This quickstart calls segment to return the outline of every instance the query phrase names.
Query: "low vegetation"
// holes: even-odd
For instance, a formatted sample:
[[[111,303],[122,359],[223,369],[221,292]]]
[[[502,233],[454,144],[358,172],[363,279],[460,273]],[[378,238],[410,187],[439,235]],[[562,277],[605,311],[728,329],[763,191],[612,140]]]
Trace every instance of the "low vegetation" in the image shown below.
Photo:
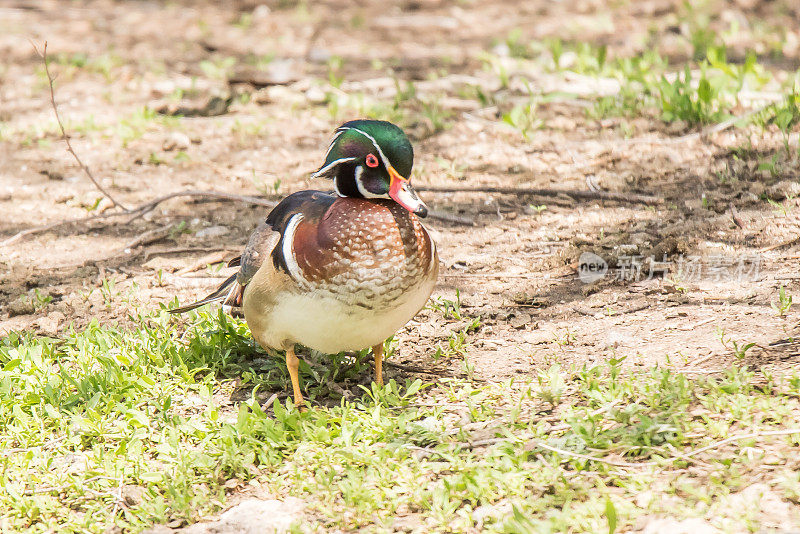
[[[620,48],[573,38],[527,38],[521,28],[500,35],[488,46],[485,34],[462,41],[480,50],[457,67],[455,58],[423,56],[410,64],[379,57],[376,41],[346,58],[329,34],[312,36],[303,61],[296,52],[317,8],[309,2],[279,1],[267,14],[291,13],[287,33],[264,37],[264,12],[188,22],[203,40],[175,47],[176,67],[159,56],[132,58],[122,46],[97,53],[53,53],[58,92],[74,81],[102,87],[59,96],[67,132],[91,166],[122,195],[148,197],[156,188],[254,189],[273,199],[303,187],[324,146],[314,144],[331,126],[358,115],[387,120],[406,128],[419,150],[413,179],[424,186],[558,187],[661,195],[663,203],[643,208],[623,202],[579,202],[570,197],[502,194],[432,196],[439,205],[487,224],[467,229],[443,225],[440,252],[452,281],[465,274],[473,285],[508,282],[479,303],[436,295],[423,313],[433,317],[413,366],[396,363],[400,340],[386,341],[388,385],[375,387],[369,353],[303,356],[300,381],[313,408],[301,413],[291,405],[283,355],[266,353],[253,342],[246,323],[209,308],[178,318],[151,303],[192,286],[171,286],[193,258],[222,245],[195,237],[206,222],[221,227],[232,250],[250,215],[199,204],[131,219],[131,231],[145,237],[157,223],[181,256],[131,274],[128,296],[115,286],[112,268],[94,270],[59,294],[22,276],[2,292],[38,321],[68,300],[87,327],[63,327],[49,338],[35,320],[0,339],[0,531],[16,532],[137,532],[162,523],[176,528],[210,517],[246,493],[301,498],[307,508],[293,530],[532,533],[640,531],[664,517],[674,522],[660,531],[680,531],[690,519],[724,532],[762,532],[800,517],[800,372],[796,364],[796,220],[800,114],[800,73],[785,69],[786,32],[755,18],[748,23],[759,52],[734,47],[740,29],[735,16],[721,30],[711,2],[685,2],[643,42]],[[656,287],[612,283],[571,287],[580,305],[557,303],[569,281],[567,249],[607,244],[609,236],[622,236],[604,251],[642,244],[634,253],[675,254],[700,242],[706,251],[761,255],[768,276],[726,293],[704,289],[680,272],[669,272]],[[17,98],[9,113],[0,113],[0,139],[41,177],[45,194],[14,203],[16,222],[74,206],[103,218],[108,208],[99,192],[82,190],[78,168],[62,152],[58,122],[22,114],[30,103]],[[654,330],[690,334],[707,324],[714,350],[648,354],[638,338],[624,348],[582,335],[607,318],[637,321],[646,309]],[[303,80],[252,87],[228,82],[241,67],[266,70],[284,55],[302,65]],[[475,362],[520,356],[524,364],[503,371],[514,379],[487,381]],[[379,20],[354,9],[336,23],[364,37]],[[48,76],[26,60],[32,82],[23,89],[47,100]],[[66,229],[31,248],[38,256],[70,237]],[[791,348],[780,364],[760,359],[770,344]],[[246,55],[233,46],[253,25],[260,28]],[[143,254],[138,244],[124,268],[168,257]],[[773,339],[756,338],[765,311],[776,326]],[[136,280],[146,280],[152,301],[135,301]],[[108,251],[134,237],[108,231]],[[96,243],[88,238],[63,249],[87,250]],[[590,297],[604,291],[606,301],[583,309]],[[640,308],[625,302],[633,293],[647,302]],[[712,308],[706,320],[687,308]],[[466,244],[471,231],[489,236]],[[0,73],[24,71],[8,62]],[[668,53],[657,39],[674,40]],[[154,38],[128,35],[133,44]],[[517,248],[495,246],[508,238]]]
[[[36,527],[68,532],[103,532],[110,524],[137,530],[151,524],[191,522],[222,507],[230,490],[253,487],[306,499],[327,528],[351,529],[377,523],[391,529],[411,522],[432,530],[461,530],[477,525],[494,532],[614,531],[634,525],[641,516],[680,511],[688,516],[714,515],[720,528],[743,522],[758,530],[753,505],[729,506],[751,472],[766,461],[773,467],[768,488],[782,498],[797,502],[800,492],[794,449],[800,442],[800,374],[781,379],[735,367],[713,378],[676,372],[667,367],[632,372],[623,370],[621,357],[599,365],[566,369],[555,365],[534,378],[491,384],[446,377],[433,383],[392,381],[384,388],[362,386],[360,395],[346,400],[330,389],[331,384],[368,380],[372,372],[363,355],[340,355],[314,366],[302,364],[303,381],[316,407],[302,414],[282,399],[288,379],[281,357],[264,354],[252,343],[245,325],[220,313],[201,312],[183,323],[163,312],[136,316],[134,329],[94,324],[59,339],[13,334],[0,343],[0,446],[3,457],[1,504],[6,527],[16,531]],[[451,300],[436,306],[445,314],[459,313]]]

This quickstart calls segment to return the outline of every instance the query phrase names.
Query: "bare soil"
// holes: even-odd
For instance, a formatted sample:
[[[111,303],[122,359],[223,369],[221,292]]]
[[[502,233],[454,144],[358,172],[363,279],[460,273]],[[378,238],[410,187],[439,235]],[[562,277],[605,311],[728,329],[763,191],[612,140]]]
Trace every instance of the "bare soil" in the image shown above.
[[[1,2],[0,16],[0,241],[33,226],[99,213],[111,208],[66,151],[55,122],[42,62],[30,44],[47,41],[61,114],[77,153],[119,201],[128,206],[184,189],[205,189],[278,198],[305,188],[329,189],[331,184],[308,177],[319,166],[333,128],[356,112],[346,107],[334,112],[319,94],[360,94],[391,106],[398,81],[414,81],[419,97],[434,98],[449,117],[443,130],[422,114],[405,124],[416,145],[416,186],[520,186],[646,194],[664,199],[660,205],[541,196],[476,193],[420,193],[433,208],[476,220],[473,226],[430,220],[443,264],[435,295],[455,301],[458,290],[464,316],[480,316],[484,328],[471,336],[466,358],[478,380],[500,380],[534,373],[554,363],[577,366],[624,355],[629,366],[665,365],[699,373],[714,372],[736,359],[730,341],[758,343],[745,356],[747,364],[777,369],[796,367],[798,345],[786,340],[796,334],[797,312],[781,318],[771,307],[782,284],[795,293],[800,275],[796,169],[776,176],[758,168],[758,158],[781,150],[781,137],[776,131],[730,129],[701,138],[683,124],[664,125],[657,117],[590,119],[583,99],[543,102],[536,111],[542,126],[525,137],[498,119],[502,113],[464,95],[467,84],[515,95],[523,74],[538,91],[597,92],[599,82],[561,73],[513,72],[507,90],[481,59],[517,27],[525,40],[553,37],[608,45],[609,55],[634,55],[655,44],[673,63],[688,60],[692,50],[675,26],[681,2],[539,1],[452,2],[417,0],[398,2],[155,2]],[[207,265],[236,256],[267,209],[236,202],[178,198],[139,218],[117,217],[35,233],[0,249],[0,334],[23,330],[51,336],[96,321],[126,323],[135,307],[153,308],[177,298],[183,303],[211,291],[227,271],[206,270]],[[798,11],[790,2],[719,2],[719,28],[732,18],[783,27],[788,42],[781,60],[770,63],[762,34],[743,22],[733,55],[760,46],[769,70],[790,72],[798,62]],[[465,373],[461,357],[433,359],[436,347],[465,324],[444,321],[436,310],[424,310],[401,333],[396,363],[454,375]],[[633,281],[612,279],[627,258],[638,255],[671,263],[667,272]],[[586,285],[576,275],[581,253],[594,251],[610,263],[610,276]],[[142,119],[142,108],[207,112],[210,98],[233,99],[218,115],[171,118],[154,113]],[[728,262],[724,274],[693,279],[675,272],[680,258],[696,257],[706,268]],[[758,275],[736,278],[732,270],[744,258],[757,258]],[[735,158],[734,148],[751,146],[751,159]],[[786,213],[762,200],[764,195],[784,204]],[[730,170],[737,180],[722,181],[716,172]],[[328,85],[331,73],[342,80],[337,89]],[[389,376],[410,375],[407,370],[387,369]]]

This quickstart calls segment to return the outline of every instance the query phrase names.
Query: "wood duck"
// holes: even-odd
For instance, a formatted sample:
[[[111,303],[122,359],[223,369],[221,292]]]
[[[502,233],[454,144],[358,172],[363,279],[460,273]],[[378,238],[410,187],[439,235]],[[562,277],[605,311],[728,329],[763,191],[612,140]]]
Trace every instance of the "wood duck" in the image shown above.
[[[296,343],[329,354],[372,347],[375,365],[375,382],[382,386],[383,342],[408,322],[426,304],[437,279],[439,262],[435,244],[417,217],[425,217],[428,210],[409,183],[414,151],[405,133],[393,123],[374,120],[355,120],[342,124],[335,132],[321,167],[312,176],[333,179],[335,194],[311,190],[294,193],[279,203],[255,230],[242,254],[228,263],[241,269],[224,282],[214,293],[195,303],[171,310],[178,314],[213,301],[241,307],[255,340],[266,349],[284,350],[296,406],[304,402],[299,385]]]

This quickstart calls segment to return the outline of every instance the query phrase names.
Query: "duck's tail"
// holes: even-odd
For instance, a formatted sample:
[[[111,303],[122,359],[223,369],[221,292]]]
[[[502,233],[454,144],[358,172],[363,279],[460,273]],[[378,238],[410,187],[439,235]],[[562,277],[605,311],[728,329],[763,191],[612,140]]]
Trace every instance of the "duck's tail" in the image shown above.
[[[190,304],[168,310],[172,314],[184,313],[209,303],[220,302],[226,307],[236,308],[241,307],[244,286],[240,285],[236,280],[238,272],[227,279],[212,293],[200,300]]]

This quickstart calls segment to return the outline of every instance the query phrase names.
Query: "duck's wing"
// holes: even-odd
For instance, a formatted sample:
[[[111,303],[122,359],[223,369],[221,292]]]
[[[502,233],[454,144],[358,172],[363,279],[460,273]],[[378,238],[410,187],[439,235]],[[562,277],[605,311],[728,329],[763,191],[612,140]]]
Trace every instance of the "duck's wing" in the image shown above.
[[[220,302],[225,306],[236,308],[241,307],[244,288],[256,274],[268,257],[277,265],[285,264],[281,247],[276,248],[281,241],[281,238],[293,216],[321,203],[327,205],[332,196],[318,191],[303,191],[288,196],[276,206],[251,235],[242,254],[228,262],[228,267],[239,266],[239,271],[227,279],[211,294],[196,302],[169,310],[172,313],[184,313],[209,303]]]
[[[268,223],[264,222],[252,233],[246,247],[241,256],[237,256],[228,262],[228,267],[239,266],[239,271],[228,278],[213,292],[204,298],[193,303],[169,310],[172,314],[184,313],[210,303],[219,302],[226,306],[234,308],[241,307],[243,289],[262,265],[264,258],[269,257],[276,245],[280,239],[280,233],[274,230]]]

